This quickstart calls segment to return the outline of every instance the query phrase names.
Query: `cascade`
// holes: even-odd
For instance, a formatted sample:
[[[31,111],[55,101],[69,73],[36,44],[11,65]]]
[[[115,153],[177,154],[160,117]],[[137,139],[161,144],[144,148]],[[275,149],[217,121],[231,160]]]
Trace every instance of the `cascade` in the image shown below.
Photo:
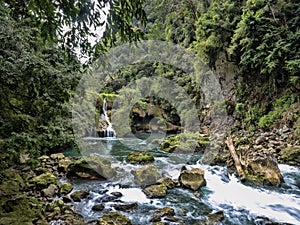
[[[107,112],[107,103],[106,98],[104,98],[103,103],[102,109],[103,113],[101,115],[101,119],[100,117],[99,123],[101,127],[100,130],[98,125],[98,135],[101,137],[116,137],[116,133],[114,129],[112,128],[112,124],[109,119]]]

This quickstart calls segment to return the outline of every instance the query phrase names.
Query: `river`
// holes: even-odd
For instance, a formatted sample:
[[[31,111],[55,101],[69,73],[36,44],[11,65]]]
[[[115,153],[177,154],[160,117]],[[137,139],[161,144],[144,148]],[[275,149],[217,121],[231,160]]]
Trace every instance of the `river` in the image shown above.
[[[184,156],[165,153],[158,150],[157,145],[152,143],[151,139],[137,141],[137,138],[126,138],[122,139],[114,138],[89,138],[85,140],[88,143],[89,151],[112,159],[112,165],[119,168],[118,176],[110,181],[76,181],[74,184],[74,190],[85,189],[90,191],[90,198],[75,204],[74,208],[78,212],[88,221],[97,219],[106,212],[114,211],[113,206],[117,203],[113,201],[105,201],[105,209],[100,212],[93,211],[91,208],[113,192],[121,192],[123,195],[118,201],[125,203],[137,202],[138,208],[130,212],[122,212],[130,218],[133,224],[151,224],[149,221],[153,214],[149,213],[156,209],[168,206],[174,208],[177,218],[183,221],[188,225],[191,225],[203,220],[205,215],[211,212],[223,211],[225,218],[220,224],[238,224],[242,225],[249,224],[263,224],[263,218],[268,218],[272,221],[276,222],[294,224],[300,224],[300,168],[281,164],[279,167],[283,175],[285,183],[280,188],[268,187],[247,186],[242,183],[233,175],[228,174],[226,167],[216,166],[210,166],[201,164],[201,155],[196,154],[188,159]],[[157,199],[148,199],[139,187],[133,183],[133,176],[131,172],[141,166],[127,164],[124,159],[132,150],[149,151],[155,156],[155,160],[154,164],[162,175],[177,179],[184,164],[189,169],[197,167],[205,170],[205,178],[208,184],[200,190],[202,191],[196,196],[192,191],[181,188],[177,188],[170,190],[165,198]],[[65,152],[66,155],[75,153],[69,152]]]

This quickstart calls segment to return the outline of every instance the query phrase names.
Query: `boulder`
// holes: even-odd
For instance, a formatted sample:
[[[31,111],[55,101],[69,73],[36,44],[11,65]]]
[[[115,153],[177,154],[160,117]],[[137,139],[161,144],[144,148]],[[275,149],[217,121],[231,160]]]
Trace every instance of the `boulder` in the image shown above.
[[[154,215],[155,216],[151,218],[150,222],[157,222],[161,221],[162,217],[168,216],[172,216],[171,217],[175,215],[175,212],[173,208],[169,207],[165,207],[163,208],[162,208],[155,210]]]
[[[51,154],[50,157],[51,159],[56,160],[57,160],[57,161],[62,159],[65,158],[64,154],[60,153],[54,153],[56,154]]]
[[[73,188],[72,184],[70,183],[63,183],[60,189],[60,193],[63,194],[67,194],[71,192]]]
[[[130,225],[132,224],[129,218],[128,218],[124,215],[118,212],[111,212],[102,216],[97,222],[98,225]]]
[[[50,184],[48,188],[42,190],[42,192],[43,196],[51,198],[54,197],[54,196],[57,192],[58,189],[57,185],[51,184]]]
[[[154,166],[145,166],[141,168],[140,168],[135,171],[134,172],[134,182],[138,185],[143,186],[147,186],[153,184],[157,183],[156,182],[159,178],[159,174],[156,167]]]
[[[134,202],[135,203],[123,204],[114,205],[114,208],[119,211],[124,211],[126,212],[134,210],[138,208],[138,204]]]
[[[152,163],[154,161],[154,157],[148,152],[132,152],[126,157],[126,161],[133,164],[143,164]]]
[[[73,161],[72,162],[71,158],[67,157],[60,159],[58,163],[58,169],[61,171],[66,172],[68,167]]]
[[[30,186],[35,186],[39,189],[47,188],[48,186],[52,184],[56,185],[58,184],[58,180],[57,179],[50,171],[46,171],[45,173],[40,174],[40,175],[35,177],[30,180]]]
[[[88,197],[89,193],[87,190],[76,190],[78,191],[74,191],[71,195],[70,197],[74,200],[72,201],[79,202],[83,199],[87,197]]]
[[[166,152],[173,153],[171,152],[182,153],[186,153],[203,152],[208,144],[209,144],[209,139],[203,135],[199,134],[181,133],[181,134],[169,136],[163,139],[163,140],[160,146],[160,149]]]
[[[147,187],[143,189],[143,191],[146,195],[147,197],[152,198],[162,198],[166,196],[167,192],[167,187],[161,184],[157,185],[152,185]]]
[[[221,211],[218,212],[209,214],[208,216],[207,214],[207,225],[212,225],[219,224],[223,221],[225,217],[224,218],[224,213]]]
[[[183,187],[188,188],[195,191],[206,185],[206,182],[204,178],[204,172],[202,169],[198,168],[195,168],[191,170],[185,170],[181,171],[179,178],[179,182]]]
[[[78,160],[77,160],[69,165],[67,168],[67,177],[75,178],[90,179],[109,179],[115,176],[116,172],[111,166],[111,162],[107,159],[100,157],[96,155],[91,155]]]
[[[283,182],[283,178],[280,171],[278,167],[277,161],[273,155],[256,152],[250,152],[252,153],[247,154],[241,162],[245,175],[246,181],[248,181],[263,185],[279,186]]]
[[[92,210],[96,211],[100,211],[104,210],[105,206],[101,204],[97,204],[93,206],[92,209]]]
[[[176,185],[175,180],[174,182],[171,178],[167,177],[166,177],[159,179],[157,182],[157,184],[161,184],[165,185],[168,189],[173,189]]]

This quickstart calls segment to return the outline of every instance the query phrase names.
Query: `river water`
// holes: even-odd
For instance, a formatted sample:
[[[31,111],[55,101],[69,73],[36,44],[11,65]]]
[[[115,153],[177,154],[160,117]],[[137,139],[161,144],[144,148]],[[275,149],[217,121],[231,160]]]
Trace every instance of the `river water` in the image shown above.
[[[105,213],[111,211],[115,211],[113,205],[137,202],[138,208],[130,212],[122,212],[130,218],[133,224],[151,224],[149,221],[153,215],[153,210],[167,206],[174,208],[177,218],[185,222],[185,224],[190,225],[201,222],[208,213],[223,211],[225,218],[220,224],[238,224],[242,225],[249,224],[263,224],[263,218],[268,218],[272,221],[276,222],[294,224],[300,224],[300,169],[297,167],[279,164],[285,182],[283,186],[278,188],[247,186],[243,184],[233,175],[228,174],[226,167],[216,166],[210,166],[201,164],[201,155],[194,154],[191,158],[184,155],[177,155],[165,153],[158,150],[157,144],[153,144],[151,139],[143,140],[135,138],[126,138],[122,139],[112,138],[101,139],[97,138],[90,138],[85,140],[89,147],[89,151],[111,159],[113,167],[119,168],[117,177],[110,181],[77,181],[74,184],[74,190],[86,189],[90,191],[90,198],[81,201],[74,206],[75,210],[81,214],[87,221],[97,219]],[[177,179],[183,165],[187,165],[188,170],[195,167],[205,170],[205,178],[208,184],[201,189],[201,193],[196,194],[189,190],[178,188],[170,190],[165,198],[157,199],[148,199],[139,187],[133,183],[133,178],[132,171],[141,166],[127,164],[124,159],[132,150],[149,151],[155,156],[154,164],[162,175]],[[124,195],[116,201],[105,201],[104,199],[110,196],[114,192],[120,192]],[[100,202],[105,205],[105,209],[100,212],[93,211],[92,207]],[[66,155],[74,153],[66,152]]]

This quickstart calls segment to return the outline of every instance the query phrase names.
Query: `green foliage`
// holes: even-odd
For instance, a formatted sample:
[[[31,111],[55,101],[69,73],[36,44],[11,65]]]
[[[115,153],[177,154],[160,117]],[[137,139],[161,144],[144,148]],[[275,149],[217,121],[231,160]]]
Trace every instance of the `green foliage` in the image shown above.
[[[10,10],[12,18],[17,21],[21,21],[25,19],[30,19],[30,22],[41,31],[42,39],[61,44],[69,51],[74,52],[76,48],[79,48],[82,54],[91,56],[95,53],[99,53],[105,49],[108,44],[113,45],[119,37],[123,41],[137,40],[143,35],[138,23],[133,23],[133,18],[144,26],[146,21],[145,13],[142,7],[144,0],[137,0],[133,1],[121,0],[114,1],[104,0],[91,1],[81,0],[77,1],[73,0],[63,0],[59,1],[51,0],[32,0],[28,1],[8,0],[3,0]],[[97,39],[97,32],[106,26],[104,37],[95,49],[90,37]],[[104,21],[107,16],[107,22]]]
[[[237,24],[240,19],[241,11],[241,1],[231,1],[214,0],[209,9],[199,17],[196,24],[197,28],[196,33],[196,40],[193,44],[193,47],[199,55],[206,62],[211,66],[213,66],[217,58],[219,52],[226,49],[230,43],[233,32]]]
[[[245,72],[250,71],[255,71],[261,75],[266,75],[272,78],[271,81],[274,81],[277,86],[289,81],[289,77],[299,73],[299,60],[300,56],[299,49],[299,44],[300,32],[299,27],[300,19],[299,14],[300,6],[298,1],[291,1],[279,0],[270,2],[266,0],[248,0],[243,10],[242,17],[235,30],[231,42],[230,52],[237,55],[239,64]]]
[[[288,111],[290,106],[297,101],[297,100],[296,96],[292,94],[293,95],[285,95],[275,101],[273,105],[273,110],[271,111],[267,114],[263,116],[259,119],[258,126],[265,129],[270,129],[275,126],[276,127],[280,125],[281,121],[282,118],[286,111]]]
[[[1,107],[0,116],[0,124],[1,156],[8,160],[8,162],[19,162],[21,154],[28,154],[30,159],[28,163],[36,163],[35,159],[41,154],[51,151],[57,150],[73,143],[74,139],[71,128],[69,118],[70,118],[68,102],[78,82],[79,74],[75,72],[78,68],[75,63],[66,58],[64,54],[49,43],[42,44],[41,40],[41,32],[31,25],[28,25],[28,21],[18,22],[12,19],[8,14],[9,10],[0,3],[2,13],[0,17],[0,50],[1,54],[0,61],[0,85],[1,89],[0,96],[0,103]]]

